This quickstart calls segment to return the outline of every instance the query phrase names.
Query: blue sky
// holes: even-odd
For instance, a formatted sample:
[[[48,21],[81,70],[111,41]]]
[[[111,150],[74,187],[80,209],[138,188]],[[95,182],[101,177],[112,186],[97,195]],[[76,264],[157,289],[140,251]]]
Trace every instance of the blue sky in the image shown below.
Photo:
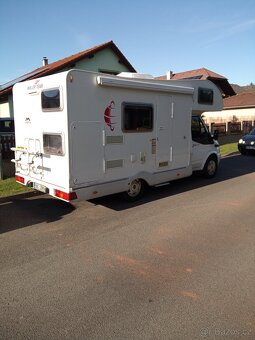
[[[47,56],[50,62],[58,60],[84,50],[111,40],[115,43],[138,72],[151,74],[155,76],[166,74],[169,69],[175,73],[205,67],[228,78],[231,83],[245,85],[255,82],[255,0],[249,0],[138,0],[100,0],[89,1],[75,0],[68,1],[64,0],[9,0],[0,2],[1,22],[0,85],[41,66],[42,57]]]

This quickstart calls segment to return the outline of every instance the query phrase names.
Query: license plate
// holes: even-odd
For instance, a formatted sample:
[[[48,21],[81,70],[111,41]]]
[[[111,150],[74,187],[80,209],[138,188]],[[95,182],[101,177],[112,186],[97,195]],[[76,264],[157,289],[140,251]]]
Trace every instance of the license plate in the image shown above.
[[[251,150],[255,150],[255,146],[246,146],[246,149]]]
[[[47,187],[46,187],[43,185],[36,183],[34,183],[33,186],[34,189],[40,191],[44,193],[47,193],[48,191]]]

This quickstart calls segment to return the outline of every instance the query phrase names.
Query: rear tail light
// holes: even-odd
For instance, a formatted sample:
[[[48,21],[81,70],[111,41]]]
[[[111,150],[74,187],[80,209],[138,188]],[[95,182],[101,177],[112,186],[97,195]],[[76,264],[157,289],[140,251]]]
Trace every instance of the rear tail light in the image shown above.
[[[71,201],[72,200],[77,199],[77,196],[75,192],[67,193],[60,190],[55,190],[55,196],[59,198],[63,199],[67,201]]]
[[[16,175],[15,178],[17,182],[24,184],[25,183],[25,179],[23,177]]]

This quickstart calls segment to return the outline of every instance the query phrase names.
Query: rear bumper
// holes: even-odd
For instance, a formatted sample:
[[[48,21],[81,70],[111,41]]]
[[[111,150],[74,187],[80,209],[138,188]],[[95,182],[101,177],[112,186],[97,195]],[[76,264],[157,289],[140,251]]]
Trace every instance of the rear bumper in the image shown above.
[[[28,178],[18,173],[15,174],[16,182],[25,186],[32,188],[37,191],[43,193],[48,194],[54,197],[62,200],[68,202],[78,199],[76,193],[71,190],[73,189],[67,188],[61,188],[48,183],[44,182],[34,179]]]

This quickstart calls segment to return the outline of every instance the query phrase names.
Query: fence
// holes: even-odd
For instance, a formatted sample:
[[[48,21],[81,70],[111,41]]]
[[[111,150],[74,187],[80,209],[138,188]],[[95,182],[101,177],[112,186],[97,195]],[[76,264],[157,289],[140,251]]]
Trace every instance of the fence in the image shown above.
[[[239,122],[235,122],[215,123],[211,123],[211,126],[208,126],[210,131],[213,133],[216,129],[218,131],[219,135],[223,135],[242,134],[246,134],[250,132],[255,125],[255,121],[243,121],[241,122],[237,121]]]
[[[213,134],[216,129],[218,131],[219,135],[219,141],[220,145],[237,142],[243,135],[249,133],[255,126],[255,121],[249,120],[244,120],[242,121],[237,121],[227,122],[215,123],[207,124],[208,129],[212,132]]]
[[[4,134],[0,135],[0,179],[3,179],[14,176],[15,172],[15,168],[14,164],[10,160],[14,158],[14,154],[12,150],[11,152],[11,148],[15,146],[15,137],[13,133],[9,134]]]

